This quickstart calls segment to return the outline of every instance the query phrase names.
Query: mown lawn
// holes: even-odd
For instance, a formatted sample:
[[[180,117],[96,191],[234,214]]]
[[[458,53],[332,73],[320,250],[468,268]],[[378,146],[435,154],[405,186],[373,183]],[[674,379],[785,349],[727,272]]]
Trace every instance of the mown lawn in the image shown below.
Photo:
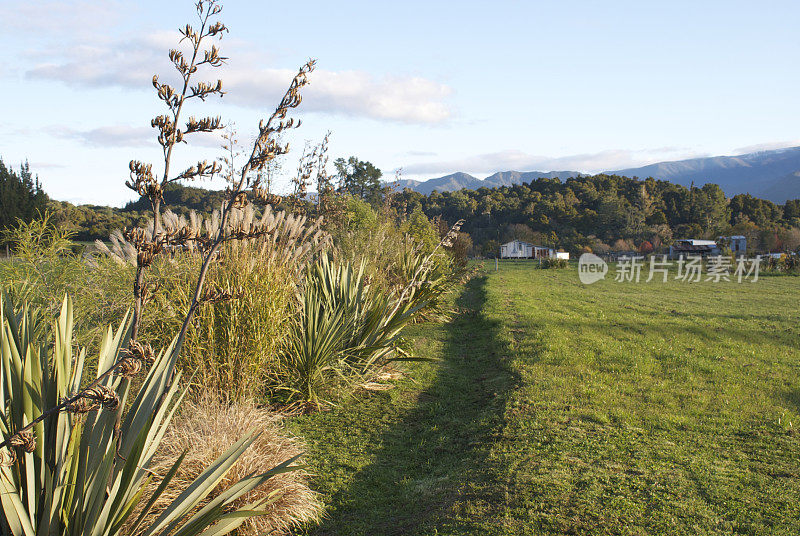
[[[295,419],[290,424],[293,432],[308,439],[315,487],[325,495],[329,518],[310,534],[800,534],[800,349],[800,277],[764,277],[756,283],[616,283],[611,276],[591,286],[581,285],[575,270],[538,270],[530,263],[504,263],[496,273],[492,262],[484,274],[470,281],[455,299],[453,321],[445,324],[415,326],[410,334],[418,355],[439,358],[439,362],[408,365],[408,374],[387,392],[364,392],[332,411]]]

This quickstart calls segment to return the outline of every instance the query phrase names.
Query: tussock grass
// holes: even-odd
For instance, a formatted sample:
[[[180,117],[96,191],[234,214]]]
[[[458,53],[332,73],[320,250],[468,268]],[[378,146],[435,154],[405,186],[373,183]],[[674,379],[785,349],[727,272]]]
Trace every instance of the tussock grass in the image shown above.
[[[207,465],[228,449],[233,443],[252,430],[258,430],[260,435],[238,460],[231,470],[199,508],[226,489],[248,475],[266,471],[303,452],[304,446],[300,440],[286,435],[282,428],[282,417],[272,411],[247,401],[231,402],[213,392],[183,403],[179,414],[169,428],[150,468],[158,477],[151,481],[145,497],[155,490],[162,478],[185,450],[186,456],[179,470],[146,519],[155,519],[171,501],[187,488]],[[322,513],[321,497],[309,488],[306,474],[302,469],[274,475],[263,485],[234,502],[233,507],[241,507],[274,494],[274,501],[263,508],[269,513],[248,519],[238,530],[238,535],[286,534],[290,529],[318,521]]]

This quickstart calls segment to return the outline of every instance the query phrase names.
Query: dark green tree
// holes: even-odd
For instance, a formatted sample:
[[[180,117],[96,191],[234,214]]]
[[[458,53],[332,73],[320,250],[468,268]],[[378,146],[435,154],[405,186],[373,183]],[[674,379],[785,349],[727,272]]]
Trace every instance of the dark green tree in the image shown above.
[[[19,174],[8,168],[0,158],[0,231],[13,227],[20,220],[28,222],[46,209],[49,199],[42,189],[38,177],[33,178],[27,162],[20,166]]]
[[[383,189],[380,183],[382,172],[370,162],[360,161],[356,156],[351,156],[346,160],[343,158],[336,159],[334,163],[340,183],[340,189],[356,197],[361,198],[369,203],[374,207],[378,207],[381,202]]]

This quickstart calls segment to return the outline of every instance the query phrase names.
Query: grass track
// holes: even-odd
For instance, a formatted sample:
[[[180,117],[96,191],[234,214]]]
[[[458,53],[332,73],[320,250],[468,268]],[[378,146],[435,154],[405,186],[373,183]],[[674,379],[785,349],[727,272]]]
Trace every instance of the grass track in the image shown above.
[[[293,420],[293,431],[309,441],[316,487],[328,497],[329,517],[313,534],[800,534],[800,416],[800,316],[797,305],[800,277],[765,277],[756,283],[617,283],[610,279],[587,287],[580,284],[575,270],[536,270],[528,263],[507,263],[471,281],[455,302],[457,313],[450,324],[413,327],[417,354],[442,358],[438,363],[412,365],[409,376],[390,391],[365,394],[334,411]]]

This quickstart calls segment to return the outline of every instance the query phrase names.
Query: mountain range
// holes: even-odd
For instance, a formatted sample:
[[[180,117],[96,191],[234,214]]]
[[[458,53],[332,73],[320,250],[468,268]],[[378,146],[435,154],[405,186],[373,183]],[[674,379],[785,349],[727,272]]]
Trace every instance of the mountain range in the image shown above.
[[[607,171],[603,173],[642,178],[651,177],[687,186],[693,183],[698,186],[708,183],[717,183],[728,196],[746,193],[778,203],[783,203],[787,200],[800,198],[800,147],[788,148],[750,153],[736,156],[718,156],[657,163],[641,167]],[[403,179],[397,184],[401,189],[406,187],[427,195],[435,191],[453,191],[465,188],[476,189],[483,187],[491,188],[529,182],[541,177],[565,179],[589,174],[577,171],[526,171],[504,171],[495,173],[483,179],[461,172],[423,181]]]

